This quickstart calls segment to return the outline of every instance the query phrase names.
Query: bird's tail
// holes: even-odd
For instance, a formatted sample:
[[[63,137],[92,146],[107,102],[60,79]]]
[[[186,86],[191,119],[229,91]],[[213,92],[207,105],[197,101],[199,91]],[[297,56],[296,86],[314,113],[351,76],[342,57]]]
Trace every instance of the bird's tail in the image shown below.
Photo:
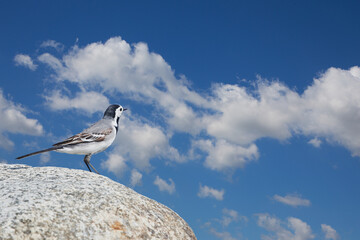
[[[20,159],[34,155],[42,153],[56,150],[61,148],[64,146],[57,146],[53,147],[46,149],[31,153],[18,157],[15,159]]]

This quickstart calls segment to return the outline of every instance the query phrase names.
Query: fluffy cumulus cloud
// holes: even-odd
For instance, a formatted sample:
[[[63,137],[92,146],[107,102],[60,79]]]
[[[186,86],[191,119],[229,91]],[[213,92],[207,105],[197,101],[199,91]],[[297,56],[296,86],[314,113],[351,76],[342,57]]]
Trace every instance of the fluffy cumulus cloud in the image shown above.
[[[82,89],[90,89],[93,87],[100,87],[103,91],[110,92],[116,91],[139,100],[149,100],[158,104],[168,110],[169,118],[176,118],[175,110],[179,108],[191,117],[194,113],[182,101],[186,100],[199,103],[204,100],[194,92],[190,91],[187,86],[185,79],[177,79],[174,74],[171,68],[160,55],[149,52],[147,45],[143,43],[134,44],[133,47],[119,37],[110,39],[104,43],[93,43],[86,46],[84,48],[74,47],[71,52],[59,59],[48,53],[42,54],[39,58],[40,61],[50,66],[56,73],[55,77],[57,81],[67,81],[78,84]]]
[[[359,156],[360,144],[356,137],[360,132],[360,128],[357,123],[360,119],[360,95],[356,93],[360,90],[360,67],[354,67],[348,70],[331,68],[321,74],[301,95],[277,81],[270,82],[260,79],[253,91],[239,85],[217,84],[213,88],[212,104],[220,109],[220,113],[203,116],[203,120],[208,134],[218,139],[224,139],[231,143],[243,146],[247,146],[264,137],[285,140],[296,134],[301,134],[312,137],[310,143],[319,148],[322,139],[342,145],[349,149],[354,156]]]
[[[59,91],[54,91],[50,94],[45,96],[46,103],[51,109],[55,110],[59,110],[76,109],[92,113],[99,111],[103,111],[109,106],[109,102],[107,98],[103,95],[97,92],[92,91],[84,92],[78,92],[75,97],[71,98],[63,94]]]
[[[321,224],[321,228],[323,232],[325,235],[325,239],[336,240],[340,239],[339,238],[339,236],[335,229],[334,229],[330,226],[325,224]]]
[[[314,80],[313,85],[307,88],[302,97],[305,107],[303,120],[299,124],[304,134],[314,135],[325,138],[330,141],[337,143],[346,147],[356,156],[360,156],[360,139],[356,137],[360,134],[360,127],[358,123],[360,119],[360,95],[356,93],[360,90],[360,67],[354,67],[348,70],[333,68],[328,69],[320,78]]]
[[[266,81],[259,80],[256,91],[250,94],[246,88],[237,85],[221,84],[214,85],[213,92],[214,96],[212,100],[213,108],[221,109],[219,114],[208,115],[204,117],[207,131],[213,137],[225,139],[233,143],[244,145],[248,145],[261,138],[268,137],[283,140],[291,137],[293,122],[301,116],[298,110],[299,96],[296,92],[292,91],[282,84],[278,82],[267,83]]]
[[[174,182],[170,177],[169,182],[169,183],[165,180],[161,178],[158,176],[156,176],[156,178],[154,182],[154,184],[158,187],[160,191],[164,191],[170,193],[168,194],[173,194],[175,191],[175,184]]]
[[[252,161],[257,159],[259,154],[256,145],[252,144],[247,147],[243,147],[240,145],[233,144],[226,141],[227,140],[220,139],[214,143],[210,140],[199,140],[193,143],[193,147],[201,150],[207,153],[207,156],[204,164],[207,167],[214,170],[229,170],[238,168],[242,168],[247,162]]]
[[[274,195],[273,199],[279,202],[293,207],[304,206],[310,206],[311,203],[310,200],[302,198],[300,195],[296,194],[288,194],[285,196]]]
[[[225,191],[224,189],[218,190],[205,185],[203,186],[200,184],[198,195],[198,197],[203,198],[208,198],[206,197],[214,198],[219,201],[223,200],[224,198]]]
[[[150,160],[155,157],[165,158],[168,161],[182,162],[182,157],[176,149],[170,146],[168,138],[160,127],[150,125],[135,119],[130,116],[122,116],[120,120],[119,133],[115,141],[115,147],[113,151],[115,153],[122,156],[127,159],[131,160],[135,167],[143,170],[147,170],[151,167]]]
[[[127,168],[126,159],[124,159],[121,155],[113,153],[109,155],[107,160],[103,162],[102,163],[102,167],[115,174],[116,176],[121,177],[124,172]]]
[[[260,79],[255,91],[251,92],[244,87],[236,85],[216,85],[213,90],[214,94],[213,103],[221,109],[221,113],[204,117],[208,133],[217,138],[222,138],[241,145],[252,143],[258,139],[266,137],[282,140],[286,140],[294,134],[302,134],[306,136],[315,136],[316,141],[310,141],[316,146],[320,145],[320,138],[343,145],[355,155],[359,155],[360,143],[356,137],[360,132],[360,128],[357,123],[360,119],[360,97],[357,93],[360,89],[360,67],[354,67],[348,70],[330,68],[318,78],[301,95],[278,82],[268,82]]]
[[[33,71],[36,70],[37,66],[33,61],[29,55],[21,54],[17,54],[14,58],[15,64],[19,66],[23,66],[28,68]]]
[[[7,135],[7,133],[23,134],[30,135],[38,136],[43,134],[43,128],[41,124],[35,119],[29,118],[25,116],[26,109],[17,105],[10,100],[7,100],[4,96],[2,91],[0,88],[0,148],[6,149],[8,150],[12,148],[14,144]]]
[[[360,141],[357,137],[360,133],[360,94],[360,67],[354,67],[348,70],[333,68],[327,70],[313,81],[301,94],[278,81],[268,81],[259,77],[254,87],[250,89],[243,85],[218,83],[213,85],[208,93],[200,93],[192,89],[186,77],[177,75],[168,63],[158,54],[149,51],[147,44],[143,43],[130,44],[119,37],[114,37],[103,43],[97,42],[81,47],[76,45],[59,59],[48,52],[38,56],[38,61],[49,66],[53,70],[52,79],[58,84],[44,95],[49,106],[53,109],[81,109],[90,113],[101,110],[107,104],[110,96],[121,96],[154,108],[163,123],[161,128],[149,123],[128,122],[137,139],[141,130],[145,131],[144,140],[150,132],[154,134],[154,144],[142,141],[137,142],[129,136],[119,141],[128,143],[127,156],[134,158],[136,165],[143,168],[150,165],[149,159],[164,156],[162,150],[173,153],[176,161],[185,160],[169,144],[172,135],[178,133],[188,133],[193,139],[192,151],[199,150],[204,154],[204,166],[221,172],[243,167],[248,163],[257,159],[260,151],[256,145],[256,141],[263,138],[270,138],[282,141],[287,140],[295,134],[300,134],[310,138],[309,143],[317,147],[324,141],[341,145],[349,149],[354,156],[360,156]],[[68,84],[77,86],[80,91],[66,95],[61,88]],[[141,149],[151,157],[145,157],[134,149]],[[83,104],[87,98],[93,104]]]
[[[277,218],[273,217],[268,214],[257,214],[258,220],[257,222],[259,226],[272,233],[269,235],[262,235],[262,239],[271,240],[269,239],[278,240],[303,240],[314,239],[314,235],[312,232],[311,228],[308,224],[297,218],[289,217],[286,222],[284,222]]]

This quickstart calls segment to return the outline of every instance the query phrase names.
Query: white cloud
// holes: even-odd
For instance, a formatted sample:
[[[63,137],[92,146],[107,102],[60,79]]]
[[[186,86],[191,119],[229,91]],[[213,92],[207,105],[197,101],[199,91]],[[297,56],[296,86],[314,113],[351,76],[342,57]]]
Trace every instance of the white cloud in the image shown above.
[[[213,88],[212,108],[218,111],[218,114],[204,116],[207,132],[214,137],[225,139],[233,143],[239,144],[243,146],[248,145],[261,138],[267,137],[284,140],[291,136],[293,122],[301,116],[301,112],[298,111],[299,101],[299,95],[278,82],[268,82],[261,80],[258,84],[255,93],[249,93],[245,87],[241,87],[237,85],[221,84],[216,84]]]
[[[230,233],[225,231],[223,232],[219,232],[214,229],[215,228],[210,228],[210,233],[217,237],[218,238],[222,240],[237,240],[237,238],[234,238]]]
[[[202,198],[209,197],[215,198],[216,200],[221,201],[224,199],[225,190],[223,189],[219,190],[209,187],[205,185],[203,186],[200,184],[198,195],[198,197]]]
[[[237,211],[228,209],[223,209],[223,217],[221,222],[223,226],[227,226],[232,222],[237,220],[238,219],[238,215]]]
[[[28,68],[33,71],[36,70],[37,66],[37,65],[33,63],[33,61],[29,55],[21,54],[17,54],[14,58],[15,64],[18,66],[23,66]]]
[[[207,153],[207,156],[204,165],[209,168],[214,170],[223,171],[230,171],[237,168],[243,168],[247,162],[253,161],[257,159],[259,155],[258,150],[255,144],[251,144],[251,145],[247,147],[243,147],[239,145],[229,143],[225,140],[219,140],[214,143],[209,140],[198,140],[193,143],[193,148],[202,150]]]
[[[50,94],[45,96],[46,104],[53,110],[59,110],[76,109],[92,113],[99,111],[105,111],[109,104],[107,97],[97,92],[92,91],[86,92],[78,92],[74,98],[70,98],[67,96],[62,95],[60,91],[54,91]]]
[[[291,217],[289,218],[288,219],[288,227],[294,231],[294,239],[298,240],[303,239],[313,239],[314,237],[314,236],[310,227],[308,224],[297,218]]]
[[[41,54],[43,55],[38,56],[38,60],[41,62],[46,64],[55,71],[57,75],[51,75],[54,77],[58,80],[63,79],[62,72],[64,68],[62,63],[61,60],[60,60],[48,53]]]
[[[339,238],[339,236],[335,229],[334,229],[330,226],[325,224],[321,224],[321,228],[323,232],[325,235],[325,239],[338,240]]]
[[[0,147],[7,150],[11,149],[15,144],[7,137],[6,133],[11,133],[31,135],[38,136],[43,134],[43,128],[41,124],[35,119],[27,118],[24,114],[27,110],[15,104],[11,101],[4,98],[2,90],[0,88]]]
[[[354,67],[348,70],[330,68],[322,74],[302,93],[298,93],[279,81],[269,81],[259,78],[255,87],[251,89],[235,84],[214,84],[209,95],[201,94],[191,89],[185,76],[177,77],[171,67],[160,55],[150,51],[145,43],[130,44],[118,37],[108,39],[105,43],[92,43],[84,47],[74,47],[59,59],[46,52],[38,57],[39,61],[49,66],[54,72],[53,79],[57,82],[63,84],[71,83],[79,87],[80,91],[72,99],[55,92],[47,98],[49,105],[59,109],[80,108],[89,112],[100,111],[100,104],[94,103],[96,107],[90,107],[78,102],[83,102],[81,96],[85,96],[90,92],[100,92],[97,96],[104,104],[108,98],[104,96],[116,94],[153,107],[166,124],[161,130],[166,140],[156,139],[162,144],[168,141],[173,132],[190,133],[196,141],[196,145],[207,154],[205,162],[205,166],[218,171],[240,168],[258,158],[259,152],[255,143],[260,138],[270,138],[284,141],[295,135],[315,136],[329,142],[339,144],[349,149],[354,156],[360,156],[360,127],[358,123],[360,119],[360,67]],[[138,156],[135,162],[149,165],[148,158]],[[161,152],[155,150],[151,157],[163,156]],[[321,142],[313,140],[309,143],[318,146]],[[220,158],[220,154],[226,150],[226,158]]]
[[[237,222],[241,220],[242,221],[247,222],[248,220],[246,216],[240,216],[236,210],[224,208],[222,211],[223,215],[221,221],[220,219],[221,224],[225,227],[229,226],[232,222]]]
[[[123,156],[133,162],[136,167],[142,170],[146,170],[150,168],[150,160],[155,157],[165,158],[167,160],[179,162],[183,161],[183,157],[179,154],[177,150],[169,145],[168,138],[164,133],[160,127],[152,126],[148,124],[132,118],[129,112],[126,112],[126,117],[125,114],[121,117],[119,125],[119,133],[115,141],[115,147],[114,152]]]
[[[203,102],[203,99],[194,92],[190,91],[186,85],[186,79],[178,79],[174,76],[174,72],[161,56],[155,53],[149,52],[147,45],[144,43],[133,44],[133,47],[119,37],[109,39],[104,43],[93,43],[81,48],[76,47],[60,60],[47,53],[40,56],[39,60],[49,65],[57,74],[57,80],[65,80],[79,84],[83,88],[90,88],[94,86],[99,86],[105,91],[116,91],[138,99],[149,100],[155,100],[160,106],[168,108],[171,113],[170,107],[176,107],[182,104],[183,99],[194,102]]]
[[[203,122],[206,123],[206,130],[212,136],[224,139],[243,146],[252,143],[258,139],[267,137],[285,141],[294,134],[314,135],[344,146],[350,150],[353,155],[360,156],[360,141],[357,137],[360,133],[360,127],[357,123],[360,119],[360,94],[360,84],[359,67],[354,67],[348,70],[330,68],[317,79],[300,95],[279,82],[267,82],[260,79],[254,91],[250,91],[244,87],[236,85],[229,85],[217,84],[213,88],[212,108],[218,110],[217,114],[204,116]],[[319,144],[319,142],[312,141],[312,143]]]
[[[169,194],[173,194],[175,191],[175,184],[171,178],[169,178],[169,183],[162,179],[158,176],[156,176],[156,178],[154,182],[155,185],[158,186],[159,190],[161,191],[165,191],[169,193]]]
[[[307,199],[302,198],[300,195],[296,194],[287,194],[287,195],[283,197],[284,196],[274,195],[273,199],[284,204],[289,205],[293,207],[304,206],[310,206],[311,204],[311,202]]]
[[[360,128],[358,124],[360,118],[360,97],[358,93],[360,89],[359,67],[354,67],[349,70],[330,68],[300,95],[278,82],[265,82],[261,79],[254,93],[250,92],[245,88],[235,85],[215,85],[213,103],[220,110],[218,114],[205,116],[203,122],[207,123],[207,132],[218,139],[221,138],[240,145],[249,144],[261,138],[268,137],[283,140],[290,138],[294,134],[314,135],[323,138],[328,141],[340,144],[349,149],[353,155],[360,156],[360,142],[356,136],[360,134]],[[310,142],[318,146],[320,142],[314,140]]]
[[[312,145],[317,148],[319,148],[321,146],[322,142],[321,140],[317,138],[312,138],[314,139],[311,139],[308,143]]]
[[[275,217],[272,217],[268,214],[258,214],[258,225],[268,231],[273,233],[273,235],[263,235],[261,239],[266,239],[289,240],[306,240],[314,238],[311,228],[308,224],[297,218],[289,217],[286,222],[283,222],[279,219]]]
[[[63,51],[64,47],[64,45],[60,43],[55,41],[56,40],[49,40],[42,42],[40,46],[42,48],[53,48],[60,52]]]
[[[248,221],[247,217],[243,216],[240,215],[236,210],[224,208],[222,211],[222,217],[219,219],[216,218],[204,224],[204,227],[208,228],[210,233],[218,238],[223,240],[227,240],[238,239],[238,238],[232,236],[229,232],[225,231],[229,226],[232,223],[237,223],[241,221],[243,222],[247,222]],[[219,227],[219,223],[221,224],[222,230],[223,231],[219,231],[215,229]],[[236,233],[237,237],[239,237],[242,239],[240,233]],[[214,226],[216,227],[211,227]]]
[[[358,93],[360,90],[360,84],[359,67],[354,67],[349,70],[345,70],[334,68],[329,69],[317,79],[315,79],[313,85],[307,88],[302,96],[304,106],[306,106],[302,120],[299,124],[304,134],[310,134],[322,137],[328,140],[342,145],[349,149],[353,155],[360,156],[360,139],[357,137],[360,133],[360,127],[358,123],[360,119],[360,96]]]
[[[112,154],[109,155],[108,159],[104,162],[101,163],[102,167],[115,174],[116,176],[121,177],[124,172],[127,168],[126,159],[124,159],[121,155],[112,153]]]
[[[142,175],[140,172],[135,169],[134,168],[131,172],[130,184],[132,188],[133,187],[134,187],[138,185],[141,185]]]

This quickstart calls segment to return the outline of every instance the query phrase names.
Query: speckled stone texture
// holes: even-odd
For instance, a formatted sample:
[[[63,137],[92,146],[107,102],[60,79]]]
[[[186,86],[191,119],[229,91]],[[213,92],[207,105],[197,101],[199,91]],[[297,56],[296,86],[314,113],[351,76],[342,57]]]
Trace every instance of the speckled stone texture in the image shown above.
[[[18,165],[0,164],[0,240],[11,239],[148,239],[196,239],[195,235],[186,222],[173,211],[161,204],[155,201],[143,196],[128,188],[103,176],[80,170],[51,167],[31,167],[24,165]]]

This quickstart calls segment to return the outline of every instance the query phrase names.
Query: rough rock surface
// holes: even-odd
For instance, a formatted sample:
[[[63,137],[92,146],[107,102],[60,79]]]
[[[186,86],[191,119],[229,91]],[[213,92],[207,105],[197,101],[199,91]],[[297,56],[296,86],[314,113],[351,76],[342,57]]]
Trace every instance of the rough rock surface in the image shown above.
[[[143,196],[128,188],[103,176],[80,170],[51,167],[31,167],[24,165],[16,165],[0,164],[0,240],[5,239],[177,239],[196,239],[194,233],[185,221],[174,212],[160,203]]]

